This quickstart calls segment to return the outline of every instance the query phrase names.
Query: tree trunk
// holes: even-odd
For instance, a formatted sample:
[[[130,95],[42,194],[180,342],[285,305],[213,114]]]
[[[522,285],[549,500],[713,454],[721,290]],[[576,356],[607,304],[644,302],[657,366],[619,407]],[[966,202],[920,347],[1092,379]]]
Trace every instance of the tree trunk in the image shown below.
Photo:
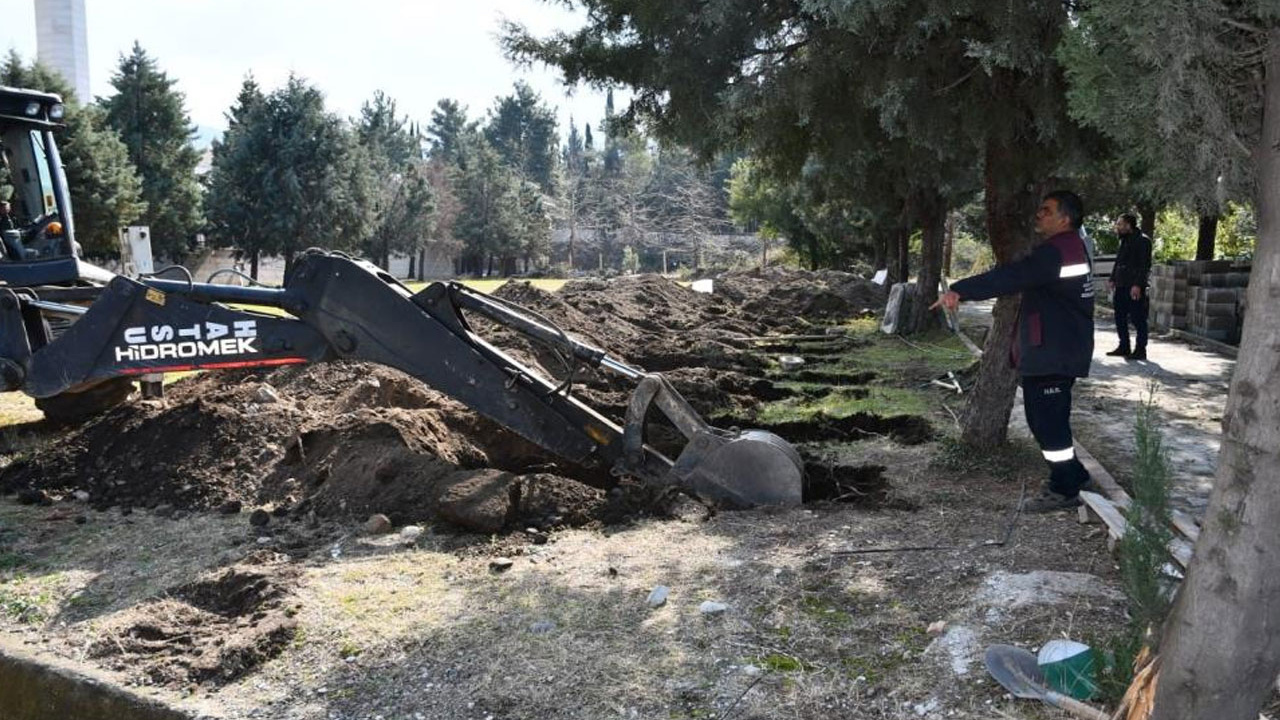
[[[408,257],[409,263],[407,278],[417,278],[416,269],[417,253],[410,253]]]
[[[567,249],[567,272],[571,275],[574,268],[574,253],[577,236],[576,227],[576,220],[571,214],[570,219],[570,230]]]
[[[914,317],[908,325],[916,334],[939,326],[941,318],[938,312],[931,312],[927,309],[937,300],[942,265],[945,228],[947,221],[947,205],[945,199],[933,189],[920,192],[913,205],[921,226],[922,235],[920,271],[918,277],[916,302],[912,307]]]
[[[1258,238],[1248,295],[1249,311],[1227,402],[1218,467],[1203,530],[1165,629],[1163,657],[1153,719],[1193,718],[1256,719],[1280,669],[1280,534],[1275,528],[1280,515],[1280,484],[1275,476],[1280,457],[1280,313],[1266,312],[1280,292],[1280,28],[1268,29],[1262,138],[1256,149]]]
[[[873,261],[875,270],[883,269],[888,267],[888,259],[890,240],[888,234],[881,232],[877,232],[874,236],[874,245],[873,249],[874,255]]]
[[[1195,260],[1214,260],[1216,236],[1220,217],[1216,215],[1200,215],[1196,253]]]
[[[910,282],[910,255],[909,251],[910,241],[910,230],[905,221],[894,231],[894,242],[895,264],[894,268],[895,282]]]
[[[1010,350],[1015,338],[1020,296],[1007,296],[997,300],[993,313],[993,325],[987,337],[975,385],[969,396],[961,419],[963,444],[981,448],[989,448],[1002,444],[1005,440],[1018,380],[1017,370],[1010,365]],[[984,178],[987,232],[997,264],[1005,264],[1019,258],[1029,245],[1030,222],[1038,201],[1037,192],[1028,184],[1019,167],[1022,158],[1031,156],[1039,151],[1028,143],[1005,142],[994,138],[987,142],[984,166]]]
[[[251,256],[250,277],[256,281],[259,279],[260,251],[256,249],[252,251]]]
[[[951,277],[956,218],[955,213],[948,213],[946,218],[944,239],[943,244],[943,255],[941,273],[943,277]]]
[[[1155,239],[1155,232],[1157,208],[1154,203],[1139,203],[1138,210],[1141,217],[1140,222],[1140,228],[1142,233],[1153,240]]]
[[[285,262],[284,273],[284,277],[287,279],[290,275],[293,267],[294,259],[294,251],[291,249],[286,249],[283,253]]]

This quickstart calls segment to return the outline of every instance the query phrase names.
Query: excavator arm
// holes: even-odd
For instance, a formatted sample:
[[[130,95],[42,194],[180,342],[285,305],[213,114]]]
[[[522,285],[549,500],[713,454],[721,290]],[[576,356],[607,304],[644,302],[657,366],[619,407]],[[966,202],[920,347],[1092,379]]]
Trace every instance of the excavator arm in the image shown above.
[[[651,485],[674,487],[727,507],[799,504],[802,493],[802,464],[796,451],[779,437],[763,431],[724,430],[707,425],[664,378],[630,366],[570,336],[535,314],[453,283],[434,283],[415,294],[375,266],[340,254],[312,251],[300,255],[283,288],[242,287],[150,278],[136,281],[116,276],[83,315],[55,340],[31,343],[27,336],[38,329],[31,319],[40,312],[79,313],[79,308],[44,301],[29,292],[0,288],[0,376],[8,389],[21,389],[36,398],[46,398],[111,378],[173,371],[282,366],[344,358],[378,363],[399,369],[563,458],[587,466],[603,464],[615,474],[636,477]],[[621,374],[637,383],[621,427],[572,396],[569,383],[555,383],[483,340],[466,320],[467,312],[482,315],[582,363]],[[644,442],[645,418],[651,406],[657,407],[688,440],[678,457],[668,458]],[[282,317],[227,307],[224,303],[277,307],[292,315]]]

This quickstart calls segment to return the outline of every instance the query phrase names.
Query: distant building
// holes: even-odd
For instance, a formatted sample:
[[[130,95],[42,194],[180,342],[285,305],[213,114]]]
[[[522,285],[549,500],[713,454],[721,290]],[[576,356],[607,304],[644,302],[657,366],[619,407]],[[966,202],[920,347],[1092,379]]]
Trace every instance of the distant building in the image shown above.
[[[43,64],[57,71],[72,85],[77,97],[82,104],[91,103],[87,42],[87,26],[84,0],[35,0],[37,39],[37,58]]]

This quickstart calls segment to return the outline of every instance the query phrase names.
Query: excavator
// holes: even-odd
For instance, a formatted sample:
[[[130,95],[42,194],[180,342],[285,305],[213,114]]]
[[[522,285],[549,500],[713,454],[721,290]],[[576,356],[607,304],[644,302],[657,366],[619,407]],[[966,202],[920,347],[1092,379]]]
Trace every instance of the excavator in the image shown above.
[[[662,375],[645,371],[575,338],[535,312],[452,282],[435,282],[415,293],[374,264],[336,252],[309,250],[298,257],[281,287],[247,286],[148,276],[130,278],[95,267],[78,256],[68,184],[54,137],[66,110],[56,94],[0,87],[0,186],[13,186],[12,216],[1,219],[4,244],[0,273],[0,390],[26,392],[49,417],[98,413],[129,399],[135,380],[161,373],[273,367],[346,359],[378,363],[401,370],[564,459],[636,479],[652,487],[680,491],[725,508],[796,505],[802,501],[803,464],[796,450],[782,438],[761,430],[722,429],[709,425]],[[556,381],[521,363],[480,337],[469,320],[478,316],[507,327],[554,351],[566,361],[567,379]],[[635,383],[624,418],[615,423],[572,395],[573,371],[583,366],[603,368]],[[684,436],[685,444],[674,458],[660,452],[646,440],[646,418],[654,407]],[[253,311],[244,306],[277,308],[286,315]]]

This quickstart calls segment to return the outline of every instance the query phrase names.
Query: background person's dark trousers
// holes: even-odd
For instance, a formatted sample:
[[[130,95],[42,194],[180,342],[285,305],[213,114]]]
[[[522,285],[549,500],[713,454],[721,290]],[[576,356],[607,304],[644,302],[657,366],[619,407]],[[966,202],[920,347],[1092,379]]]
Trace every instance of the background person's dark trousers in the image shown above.
[[[1050,470],[1049,490],[1068,498],[1075,498],[1091,478],[1075,455],[1070,424],[1071,396],[1075,378],[1062,376],[1034,376],[1022,378],[1025,413],[1029,427],[1039,446]]]
[[[1135,301],[1130,296],[1130,288],[1117,286],[1114,291],[1113,302],[1116,328],[1119,339],[1119,349],[1127,351],[1132,347],[1134,352],[1145,351],[1148,339],[1148,318],[1149,300],[1145,288],[1139,300]],[[1131,321],[1136,329],[1136,346],[1130,346],[1129,325]]]

